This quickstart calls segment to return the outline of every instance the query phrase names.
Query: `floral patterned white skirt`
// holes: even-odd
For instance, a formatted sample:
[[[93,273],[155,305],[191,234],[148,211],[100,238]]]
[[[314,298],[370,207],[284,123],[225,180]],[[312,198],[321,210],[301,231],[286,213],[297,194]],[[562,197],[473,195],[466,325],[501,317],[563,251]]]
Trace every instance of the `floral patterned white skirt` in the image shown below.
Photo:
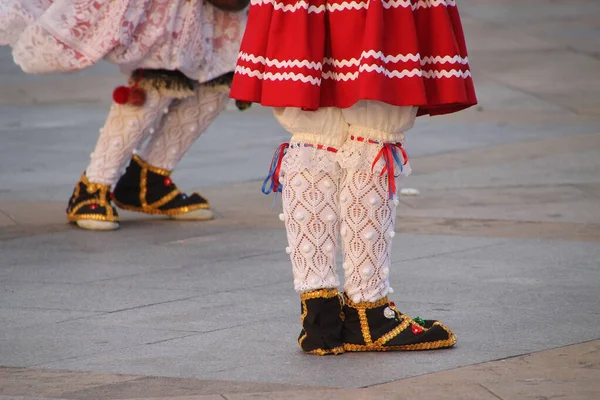
[[[78,71],[105,59],[118,65],[127,74],[138,68],[178,70],[191,79],[204,82],[234,70],[240,43],[246,23],[246,11],[236,13],[222,11],[202,0],[1,0],[0,5],[0,45],[10,45],[13,49],[13,59],[25,72],[37,74]]]

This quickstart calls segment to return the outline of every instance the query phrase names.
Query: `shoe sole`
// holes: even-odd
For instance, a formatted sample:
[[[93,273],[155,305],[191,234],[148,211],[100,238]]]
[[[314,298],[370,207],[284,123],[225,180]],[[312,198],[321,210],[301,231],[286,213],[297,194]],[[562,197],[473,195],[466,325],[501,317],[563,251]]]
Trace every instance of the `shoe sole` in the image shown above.
[[[106,231],[110,231],[115,230],[119,228],[119,222],[104,221],[92,220],[87,220],[83,219],[75,221],[75,222],[79,228],[87,230]]]
[[[114,204],[120,209],[152,215],[168,216],[170,218],[178,220],[210,220],[214,218],[213,211],[205,205],[195,206],[200,208],[198,208],[182,212],[183,209],[193,208],[193,206],[186,206],[166,211],[161,210],[154,208],[146,208],[131,206],[120,202],[116,200],[113,200]]]
[[[203,220],[210,220],[214,218],[214,214],[212,210],[208,209],[199,209],[191,211],[185,213],[170,215],[169,218],[177,220],[194,220],[198,221]]]

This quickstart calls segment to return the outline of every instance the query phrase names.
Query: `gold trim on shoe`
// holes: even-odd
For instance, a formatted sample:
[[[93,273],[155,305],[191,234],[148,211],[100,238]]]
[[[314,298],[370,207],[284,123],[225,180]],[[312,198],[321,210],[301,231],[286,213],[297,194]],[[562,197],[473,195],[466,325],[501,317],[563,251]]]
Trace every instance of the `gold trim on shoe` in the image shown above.
[[[127,205],[119,202],[115,199],[113,201],[116,206],[122,209],[130,211],[140,212],[152,215],[158,215],[169,216],[187,213],[193,211],[201,209],[210,209],[210,206],[206,203],[180,207],[167,210],[161,210],[148,206],[144,208]]]
[[[304,326],[304,320],[308,313],[308,309],[306,304],[306,300],[318,298],[329,298],[338,297],[340,300],[340,304],[343,305],[343,300],[338,290],[333,288],[327,288],[323,289],[300,293],[302,309],[301,318],[301,325]],[[316,349],[309,351],[302,349],[302,343],[307,336],[306,332],[298,339],[298,343],[302,350],[307,354],[318,355],[329,355],[333,354],[336,355],[344,353],[344,346],[339,346],[332,349]]]
[[[119,222],[119,218],[114,216],[107,216],[96,214],[81,214],[79,215],[67,215],[67,218],[69,222],[76,222],[82,220],[90,220],[110,222]]]
[[[336,355],[343,354],[345,350],[345,346],[341,346],[331,349],[323,350],[325,349],[317,349],[310,351],[305,351],[306,354],[317,355],[322,355],[320,356],[327,355],[332,355],[330,354]]]
[[[430,350],[453,347],[457,341],[456,337],[449,329],[437,321],[434,325],[439,325],[448,332],[450,337],[445,340],[440,340],[432,342],[428,342],[396,346],[382,346],[380,347],[350,344],[344,344],[344,350],[350,352],[380,351],[411,351]]]
[[[67,221],[74,222],[81,220],[91,220],[113,222],[119,222],[119,217],[114,214],[113,209],[110,203],[107,199],[110,188],[109,186],[91,182],[88,179],[85,174],[81,174],[80,181],[76,185],[73,198],[77,198],[80,193],[79,183],[82,182],[86,187],[86,191],[91,194],[95,192],[99,191],[100,195],[98,199],[90,199],[78,203],[67,212]],[[83,206],[95,204],[105,208],[106,212],[106,215],[96,214],[76,214]]]
[[[148,204],[146,200],[147,188],[147,180],[148,170],[158,175],[166,177],[170,177],[171,171],[150,165],[135,153],[131,158],[141,167],[140,184],[140,191],[139,198],[141,207],[124,204],[115,199],[113,201],[117,207],[126,210],[154,215],[170,216],[184,214],[192,211],[204,209],[207,210],[211,209],[209,202],[173,208],[166,210],[158,209],[168,203],[182,193],[179,189],[175,189],[153,203]]]
[[[430,350],[434,349],[452,347],[457,343],[457,339],[453,332],[443,324],[439,322],[435,322],[433,326],[437,325],[440,326],[449,334],[449,338],[445,340],[440,340],[432,342],[419,343],[415,344],[399,346],[393,346],[392,349],[395,350],[416,351],[421,350]]]
[[[418,323],[408,316],[400,313],[395,307],[390,306],[396,313],[402,322],[393,329],[382,336],[374,342],[372,341],[366,310],[380,307],[389,303],[389,299],[385,297],[375,302],[365,302],[355,303],[345,295],[344,298],[346,305],[357,310],[361,327],[361,331],[365,345],[350,344],[344,343],[344,350],[350,352],[379,351],[389,351],[398,350],[406,351],[429,350],[441,348],[452,347],[457,341],[456,336],[445,326],[441,323],[436,321],[432,326],[439,326],[448,333],[449,338],[445,340],[440,340],[432,342],[427,342],[395,346],[383,346],[388,342],[413,325],[418,325],[425,332],[432,328],[426,328]]]
[[[370,330],[366,314],[366,309],[362,308],[364,309],[359,309],[357,310],[358,312],[361,329],[362,335],[365,342],[367,346],[371,346],[372,344],[372,339],[370,334]]]
[[[309,300],[307,299],[322,298],[330,298],[335,297],[339,295],[339,291],[337,289],[333,288],[324,288],[326,289],[322,289],[306,292],[300,293],[300,297],[302,301]]]
[[[344,295],[345,299],[345,304],[350,307],[352,308],[359,309],[371,309],[380,307],[389,303],[390,302],[387,296],[386,296],[375,302],[364,302],[356,303],[351,300],[348,295]]]
[[[136,154],[135,154],[131,157],[143,168],[145,168],[156,174],[160,175],[165,176],[165,177],[170,176],[171,172],[170,170],[159,168],[149,164]]]

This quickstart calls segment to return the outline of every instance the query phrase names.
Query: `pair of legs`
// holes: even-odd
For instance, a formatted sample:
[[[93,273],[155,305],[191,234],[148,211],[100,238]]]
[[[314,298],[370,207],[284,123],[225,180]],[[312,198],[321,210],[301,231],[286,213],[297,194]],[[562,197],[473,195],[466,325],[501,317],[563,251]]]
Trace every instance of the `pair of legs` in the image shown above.
[[[85,173],[76,187],[67,209],[68,219],[87,229],[111,230],[118,228],[118,217],[116,209],[112,205],[112,200],[121,208],[153,214],[168,215],[175,218],[194,219],[209,219],[213,217],[208,202],[197,193],[188,196],[180,192],[170,179],[170,173],[175,168],[192,145],[224,108],[228,99],[227,94],[219,87],[196,84],[183,95],[148,85],[144,104],[138,105],[113,103]]]
[[[393,239],[397,204],[394,175],[411,173],[403,147],[404,133],[413,126],[417,112],[417,107],[397,107],[374,101],[360,101],[348,109],[324,108],[314,112],[293,108],[274,109],[276,119],[293,135],[282,163],[282,191],[283,213],[280,217],[285,223],[296,291],[301,295],[303,329],[298,342],[304,351],[317,354],[339,353],[344,351],[403,350],[449,347],[455,343],[455,336],[438,322],[410,318],[400,313],[386,297],[393,292],[389,282],[391,248]],[[343,295],[337,291],[340,283],[336,270],[338,240],[342,246],[344,278]]]

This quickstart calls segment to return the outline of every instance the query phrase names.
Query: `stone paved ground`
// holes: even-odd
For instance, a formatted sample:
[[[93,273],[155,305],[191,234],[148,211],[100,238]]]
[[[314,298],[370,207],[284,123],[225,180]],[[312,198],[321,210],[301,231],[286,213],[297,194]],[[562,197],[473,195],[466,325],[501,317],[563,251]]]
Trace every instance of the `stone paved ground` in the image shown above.
[[[302,355],[294,344],[298,329],[298,297],[293,292],[278,204],[258,191],[275,145],[288,138],[265,109],[256,108],[241,114],[230,109],[194,147],[174,176],[180,187],[201,189],[213,204],[219,218],[209,223],[184,223],[124,213],[121,231],[108,233],[82,232],[64,222],[64,207],[72,187],[85,166],[105,114],[111,89],[123,80],[110,65],[103,64],[75,76],[27,77],[12,65],[7,49],[0,49],[0,367],[0,399],[185,399],[399,399],[419,397],[431,399],[600,399],[599,371],[600,253],[600,5],[597,1],[503,0],[464,0],[460,1],[480,106],[450,117],[423,119],[406,135],[414,173],[401,186],[420,189],[419,197],[403,197],[398,217],[392,277],[395,301],[406,314],[437,317],[454,329],[460,339],[457,348],[431,353],[357,354],[321,358]]]

